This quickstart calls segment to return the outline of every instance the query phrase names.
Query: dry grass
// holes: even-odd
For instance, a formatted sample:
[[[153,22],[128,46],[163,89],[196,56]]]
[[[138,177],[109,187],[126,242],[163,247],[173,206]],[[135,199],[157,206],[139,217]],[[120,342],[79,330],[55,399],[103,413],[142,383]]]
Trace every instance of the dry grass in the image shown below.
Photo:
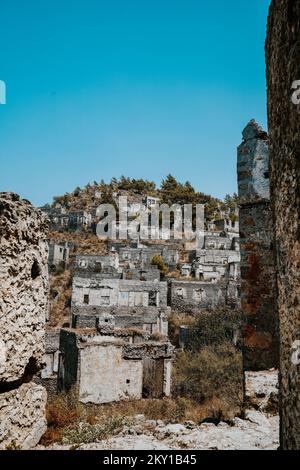
[[[205,405],[208,403],[219,403],[221,416],[228,416],[229,412],[234,415],[237,411],[241,411],[243,399],[243,379],[242,356],[230,343],[223,343],[222,345],[211,347],[206,347],[198,351],[184,351],[179,353],[174,361],[173,380],[173,394],[176,396],[189,398],[200,405]]]
[[[69,323],[71,318],[71,310],[70,310],[72,290],[72,274],[70,270],[66,269],[62,274],[54,275],[50,275],[50,307],[49,326],[54,327],[62,326],[65,323]],[[54,300],[51,295],[55,293],[58,293],[57,297]]]
[[[189,420],[199,423],[208,417],[216,417],[229,420],[240,410],[234,410],[226,401],[219,397],[214,397],[201,404],[191,399],[182,397],[158,399],[145,399],[134,401],[124,401],[100,405],[86,405],[76,402],[75,397],[71,391],[69,394],[61,394],[50,400],[47,406],[47,414],[48,428],[41,440],[41,444],[47,446],[54,443],[65,442],[71,443],[90,442],[108,437],[119,433],[125,424],[130,426],[135,415],[143,414],[147,420],[162,420],[167,423],[183,423]]]

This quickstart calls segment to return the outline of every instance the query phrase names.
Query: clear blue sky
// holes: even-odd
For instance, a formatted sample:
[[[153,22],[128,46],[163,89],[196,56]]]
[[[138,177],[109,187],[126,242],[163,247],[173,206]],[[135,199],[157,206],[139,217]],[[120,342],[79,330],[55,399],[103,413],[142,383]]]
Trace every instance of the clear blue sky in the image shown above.
[[[236,146],[240,143],[243,126],[254,117],[266,128],[266,104],[264,46],[269,0],[213,0],[1,0],[0,59],[0,78],[7,84],[7,105],[0,105],[0,191],[15,191],[38,205],[51,201],[52,197],[101,178],[108,180],[113,176],[143,177],[158,182],[170,172],[181,181],[189,180],[199,190],[220,197],[236,190]]]

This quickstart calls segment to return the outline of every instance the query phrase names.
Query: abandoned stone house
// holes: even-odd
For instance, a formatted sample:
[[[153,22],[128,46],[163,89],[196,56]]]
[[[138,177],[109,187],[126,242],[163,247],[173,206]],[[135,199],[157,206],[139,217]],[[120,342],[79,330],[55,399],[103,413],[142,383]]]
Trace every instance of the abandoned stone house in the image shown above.
[[[152,333],[158,332],[164,335],[168,335],[168,322],[169,310],[167,306],[167,282],[114,279],[102,279],[101,275],[94,274],[89,276],[76,275],[73,280],[72,299],[72,306],[73,326],[94,326],[97,318],[102,320],[108,323],[112,317],[117,327],[137,327],[148,331]]]
[[[57,242],[53,240],[49,240],[48,243],[48,265],[50,270],[54,268],[56,268],[61,265],[65,265],[68,263],[70,254],[70,249],[71,245],[67,242]]]
[[[111,267],[118,271],[119,267],[119,256],[117,252],[112,248],[107,255],[84,255],[84,254],[76,256],[75,267],[76,271],[87,272],[94,272],[98,273],[102,272],[106,268]]]
[[[193,250],[189,252],[189,262],[183,262],[180,267],[182,277],[190,277],[200,281],[216,283],[229,279],[238,281],[239,277],[239,265],[240,261],[239,244],[239,238],[236,236],[232,238],[229,236],[222,236],[222,233],[211,235],[213,234],[205,232],[201,249]]]
[[[176,267],[179,260],[179,254],[177,249],[167,245],[159,245],[159,244],[148,246],[141,246],[140,244],[135,248],[130,246],[128,247],[120,247],[118,251],[119,253],[119,262],[121,266],[127,266],[130,268],[134,268],[138,267],[142,268],[149,267],[154,256],[161,256],[163,260],[169,269],[170,271]]]
[[[48,206],[44,206],[40,208],[47,216],[50,222],[51,229],[58,230],[66,229],[75,230],[87,229],[91,227],[92,223],[92,215],[84,210],[71,211],[67,211],[65,207],[61,206],[53,208]]]
[[[96,328],[88,329],[62,329],[60,336],[60,349],[61,353],[59,362],[58,383],[59,390],[69,390],[72,386],[81,402],[98,404],[127,399],[158,398],[170,395],[171,381],[171,364],[173,353],[173,348],[169,342],[150,341],[149,335],[138,331],[122,330],[114,328],[100,328],[98,324]]]
[[[222,232],[230,234],[232,236],[238,236],[239,232],[239,222],[236,220],[229,217],[224,217],[224,218],[217,220],[213,221],[217,231],[222,231]]]
[[[178,280],[171,280],[169,283],[169,304],[172,310],[184,313],[199,314],[204,310],[213,310],[219,307],[224,307],[228,304],[231,308],[239,306],[239,297],[240,293],[238,284],[234,281],[216,283],[196,281]]]

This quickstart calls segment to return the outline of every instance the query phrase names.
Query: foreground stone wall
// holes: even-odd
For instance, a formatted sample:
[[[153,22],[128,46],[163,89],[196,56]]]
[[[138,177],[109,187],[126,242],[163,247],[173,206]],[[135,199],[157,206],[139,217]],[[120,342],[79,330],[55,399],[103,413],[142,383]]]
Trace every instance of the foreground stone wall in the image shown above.
[[[270,144],[270,166],[271,200],[275,223],[276,258],[277,262],[278,305],[280,327],[280,378],[281,444],[282,449],[300,449],[300,306],[300,157],[300,135],[299,131],[300,115],[300,105],[292,102],[292,83],[300,78],[300,1],[275,0],[271,4],[268,23],[268,33],[266,49],[268,92],[268,109]]]
[[[245,321],[243,349],[244,370],[262,370],[277,367],[279,350],[278,341],[278,324],[275,312],[275,302],[276,280],[273,246],[273,226],[269,195],[269,161],[268,136],[253,119],[243,131],[243,142],[238,148],[237,166],[240,207],[240,237],[241,259],[241,306]]]
[[[0,193],[0,329],[1,333],[0,344],[0,448],[5,448],[13,442],[22,448],[26,449],[37,444],[46,427],[45,412],[46,392],[40,385],[36,385],[32,380],[35,374],[43,367],[44,355],[44,333],[48,301],[48,282],[46,234],[47,226],[44,216],[27,201],[12,193]]]

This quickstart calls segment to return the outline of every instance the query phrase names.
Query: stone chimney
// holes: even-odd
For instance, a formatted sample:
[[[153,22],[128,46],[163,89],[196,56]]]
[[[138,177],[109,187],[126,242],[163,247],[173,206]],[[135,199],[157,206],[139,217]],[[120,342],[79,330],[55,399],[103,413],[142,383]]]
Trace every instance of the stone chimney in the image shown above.
[[[273,247],[273,229],[269,195],[269,163],[268,134],[252,119],[243,131],[243,141],[238,148],[237,159],[238,189],[240,204],[239,218],[241,258],[241,305],[245,323],[243,349],[244,370],[263,370],[278,366],[278,335],[277,320],[275,312],[275,288],[276,280]]]

